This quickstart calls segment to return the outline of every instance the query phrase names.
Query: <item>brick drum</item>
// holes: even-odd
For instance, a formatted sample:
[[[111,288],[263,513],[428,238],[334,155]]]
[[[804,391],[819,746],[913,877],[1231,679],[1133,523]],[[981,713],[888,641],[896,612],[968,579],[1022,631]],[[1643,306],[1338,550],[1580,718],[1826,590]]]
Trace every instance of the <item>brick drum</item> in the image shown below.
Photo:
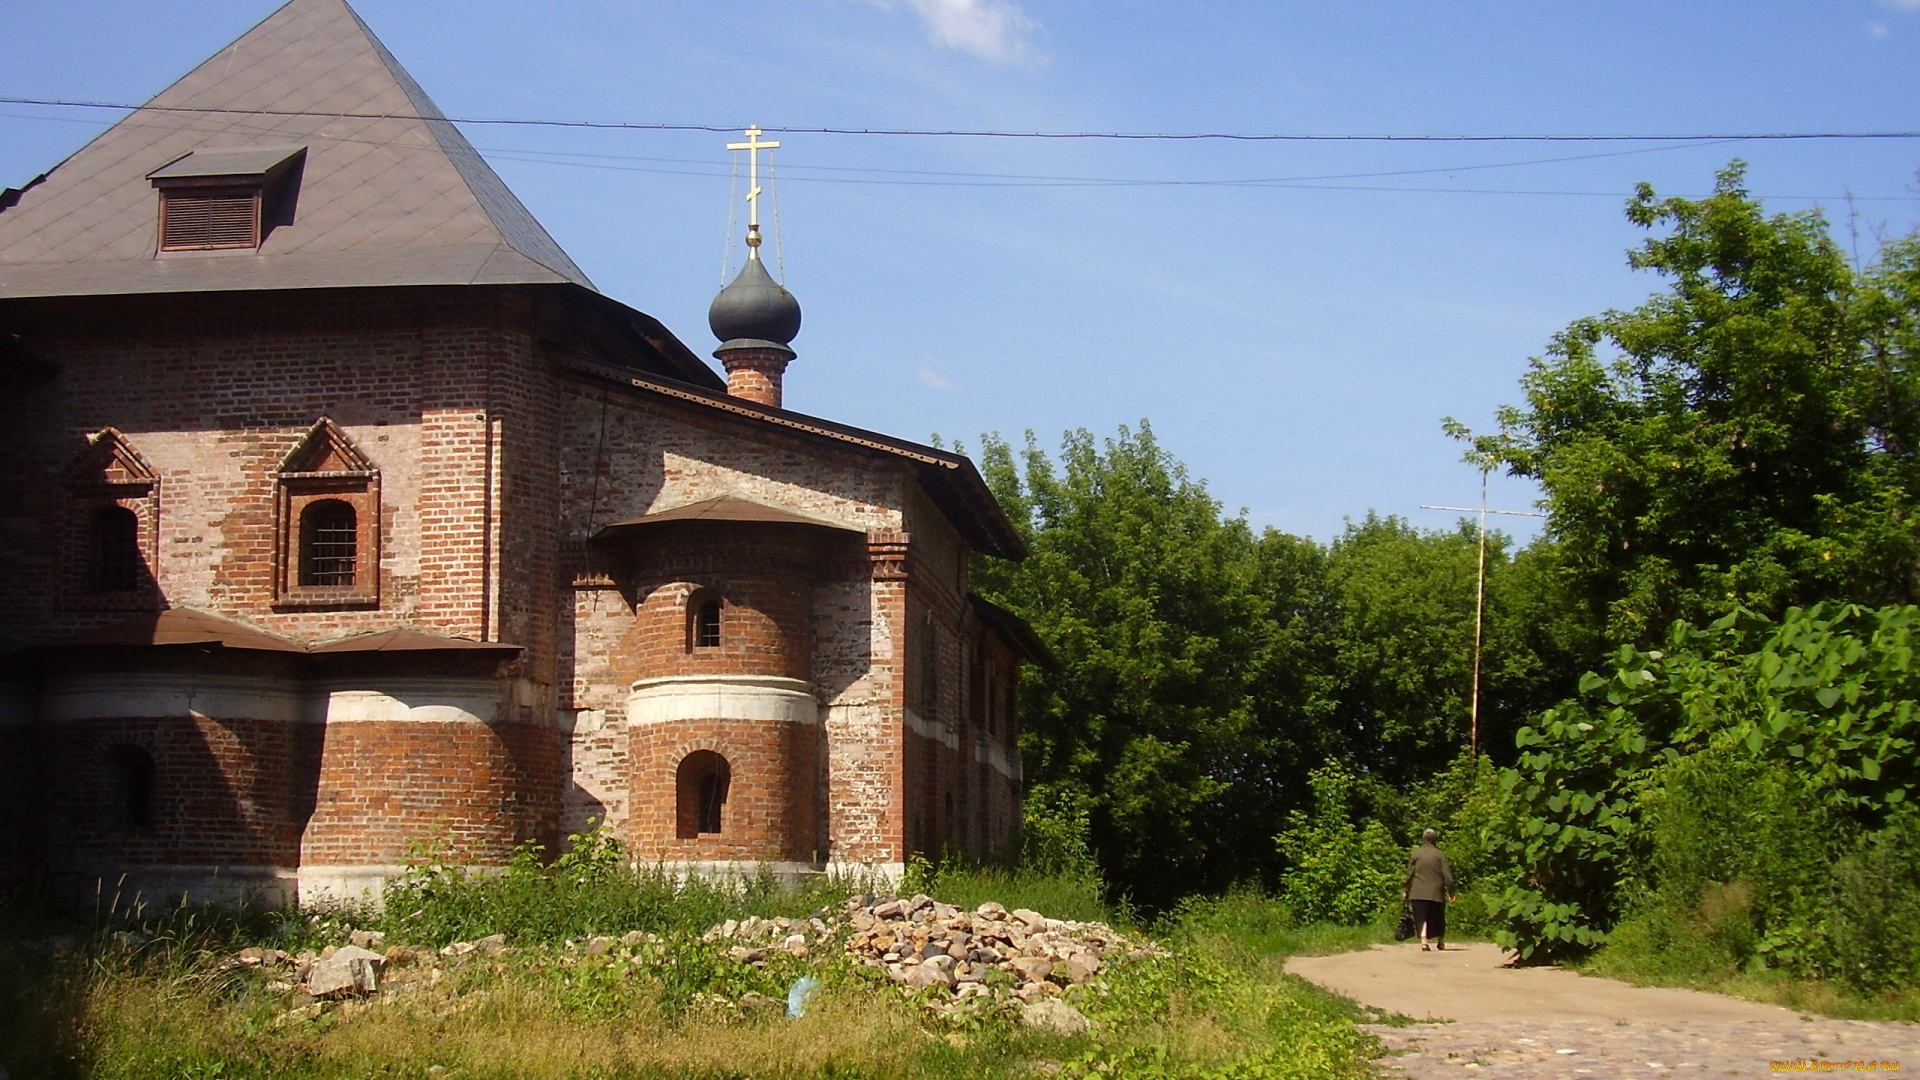
[[[471,864],[502,865],[518,843],[531,839],[551,846],[555,840],[559,736],[550,726],[410,721],[397,723],[359,722],[327,725],[319,760],[316,801],[301,844],[301,862],[308,865],[399,864],[406,859],[410,843],[438,843],[453,860]]]
[[[821,734],[817,726],[778,721],[728,720],[687,720],[634,728],[629,763],[635,809],[626,831],[636,853],[643,859],[820,863],[824,852],[814,800],[821,754]],[[676,769],[689,754],[703,750],[719,753],[730,765],[731,783],[722,816],[722,832],[688,839],[676,837],[680,816],[676,790]]]

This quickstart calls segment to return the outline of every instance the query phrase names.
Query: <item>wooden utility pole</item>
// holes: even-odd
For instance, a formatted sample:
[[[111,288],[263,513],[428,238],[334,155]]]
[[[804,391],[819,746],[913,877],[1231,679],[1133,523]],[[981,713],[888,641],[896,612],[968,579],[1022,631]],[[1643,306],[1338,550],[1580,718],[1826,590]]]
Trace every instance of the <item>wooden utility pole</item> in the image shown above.
[[[1478,514],[1478,565],[1470,698],[1470,753],[1477,773],[1478,753],[1478,722],[1484,630],[1484,613],[1487,575],[1486,571],[1487,549],[1487,518],[1489,514],[1524,517],[1543,518],[1548,515],[1542,513],[1504,510],[1489,510],[1488,505],[1488,476],[1493,463],[1489,462],[1481,467],[1480,502],[1478,509],[1422,504],[1421,509]]]

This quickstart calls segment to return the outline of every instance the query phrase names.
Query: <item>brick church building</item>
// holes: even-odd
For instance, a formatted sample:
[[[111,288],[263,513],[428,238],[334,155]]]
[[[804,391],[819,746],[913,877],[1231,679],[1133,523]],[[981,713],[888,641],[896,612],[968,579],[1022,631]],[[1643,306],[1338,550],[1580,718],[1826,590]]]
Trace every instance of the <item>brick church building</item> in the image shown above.
[[[896,868],[914,852],[996,852],[1015,830],[1021,791],[1012,702],[1021,664],[1048,656],[1023,621],[968,593],[970,557],[1022,558],[1023,543],[967,458],[782,409],[780,392],[800,309],[755,257],[713,304],[723,378],[654,318],[598,292],[343,0],[295,0],[44,175],[0,195],[0,626],[0,877],[213,897],[358,895],[398,871],[412,842],[439,840],[475,866],[603,821],[642,860],[803,870],[841,864]]]

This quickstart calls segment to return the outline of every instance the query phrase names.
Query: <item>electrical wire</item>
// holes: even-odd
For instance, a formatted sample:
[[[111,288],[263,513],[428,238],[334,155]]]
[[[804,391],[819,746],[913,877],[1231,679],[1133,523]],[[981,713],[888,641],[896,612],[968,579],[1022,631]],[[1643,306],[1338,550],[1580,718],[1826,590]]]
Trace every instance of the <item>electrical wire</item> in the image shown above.
[[[1066,140],[1288,142],[1702,142],[1740,140],[1770,140],[1775,141],[1920,139],[1920,131],[1830,131],[1676,134],[1365,134],[1200,132],[1087,132],[1007,131],[979,129],[864,128],[827,126],[766,126],[766,133],[868,136]],[[225,114],[379,120],[392,118],[390,114],[260,109],[213,108],[42,98],[0,96],[0,104],[55,107],[209,114]],[[568,120],[486,117],[436,117],[456,124],[618,130],[730,133],[744,129],[744,125],[728,124]]]
[[[1685,138],[1667,145],[1513,161],[1365,172],[1256,177],[1193,178],[1080,176],[789,164],[791,182],[859,185],[953,187],[1195,187],[1315,190],[1367,192],[1626,198],[1629,192],[1334,184],[1326,181],[1377,179],[1515,168],[1674,151],[1740,142],[1742,138]],[[495,160],[662,175],[716,177],[730,175],[710,159],[665,157],[499,147],[475,147]],[[209,116],[197,121],[183,117],[180,129],[268,134],[278,130],[273,126],[214,120]],[[255,110],[174,110],[180,114],[205,113],[233,116],[316,115]],[[1900,196],[1843,196],[1854,202],[1920,202],[1920,193]],[[0,112],[3,117],[103,125],[113,123]],[[723,285],[730,272],[731,233],[734,223],[730,218],[723,247]],[[1842,198],[1834,195],[1763,195],[1759,198],[1818,201]],[[385,145],[388,141],[318,135],[332,142]],[[686,170],[611,163],[640,162],[696,166]],[[793,176],[792,171],[856,175]],[[737,164],[730,169],[737,188]],[[87,107],[121,107],[94,103]],[[0,98],[0,102],[28,100]]]
[[[1250,190],[1312,190],[1399,193],[1419,193],[1630,198],[1633,192],[1532,189],[1494,189],[1451,187],[1414,187],[1375,185],[1343,185],[1281,179],[1258,181],[1236,180],[1202,180],[1171,182],[1180,186],[1234,188]],[[789,182],[821,184],[954,187],[1075,187],[1120,188],[1159,185],[1156,181],[1105,180],[1033,182],[1001,181],[977,182],[961,180],[939,181],[896,180],[814,176],[789,178]],[[653,168],[516,156],[512,153],[490,152],[490,160],[652,174],[715,178],[726,174],[718,169],[705,171]],[[1835,200],[1862,202],[1920,202],[1920,193],[1900,196],[1823,195],[1756,193],[1751,197],[1765,199],[1818,201]]]

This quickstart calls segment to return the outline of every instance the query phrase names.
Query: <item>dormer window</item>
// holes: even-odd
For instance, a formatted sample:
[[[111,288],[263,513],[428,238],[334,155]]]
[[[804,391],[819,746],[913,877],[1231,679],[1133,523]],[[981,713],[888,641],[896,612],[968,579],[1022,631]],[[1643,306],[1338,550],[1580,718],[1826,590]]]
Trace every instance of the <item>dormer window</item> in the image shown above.
[[[195,150],[148,175],[159,194],[158,251],[165,252],[228,250],[257,250],[273,227],[290,223],[306,148],[281,146]]]

